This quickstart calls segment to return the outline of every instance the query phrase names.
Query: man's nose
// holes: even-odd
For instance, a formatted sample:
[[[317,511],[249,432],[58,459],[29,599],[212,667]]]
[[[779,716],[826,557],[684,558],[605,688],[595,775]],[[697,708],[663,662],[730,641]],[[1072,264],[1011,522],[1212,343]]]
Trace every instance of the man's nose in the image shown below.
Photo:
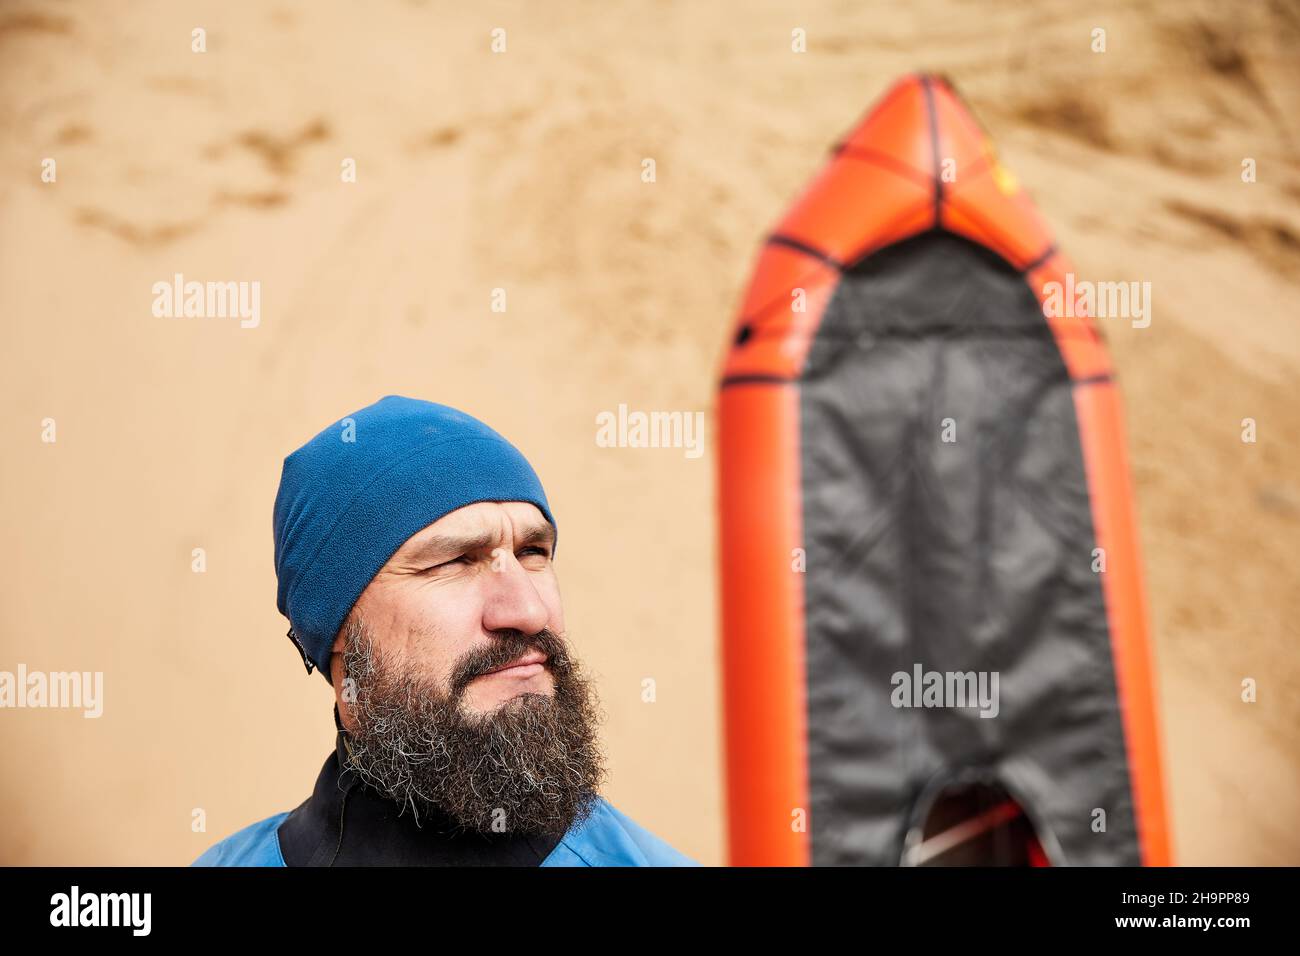
[[[549,624],[549,612],[532,581],[529,574],[512,554],[503,550],[494,555],[493,569],[488,576],[488,592],[484,606],[483,627],[488,631],[517,630],[527,635],[537,634]]]

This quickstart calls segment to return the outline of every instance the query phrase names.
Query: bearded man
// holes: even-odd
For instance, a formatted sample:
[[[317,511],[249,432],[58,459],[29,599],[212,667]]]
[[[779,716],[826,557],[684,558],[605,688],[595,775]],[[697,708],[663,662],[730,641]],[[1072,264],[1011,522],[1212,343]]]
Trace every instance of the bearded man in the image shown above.
[[[334,687],[337,739],[309,798],[296,808],[250,825],[208,849],[192,865],[238,866],[451,865],[635,866],[698,865],[625,816],[599,794],[605,768],[597,736],[598,698],[568,646],[554,562],[558,531],[540,482],[521,453],[483,422],[447,406],[391,395],[327,428],[285,459],[274,514],[278,603],[308,672],[318,668]]]

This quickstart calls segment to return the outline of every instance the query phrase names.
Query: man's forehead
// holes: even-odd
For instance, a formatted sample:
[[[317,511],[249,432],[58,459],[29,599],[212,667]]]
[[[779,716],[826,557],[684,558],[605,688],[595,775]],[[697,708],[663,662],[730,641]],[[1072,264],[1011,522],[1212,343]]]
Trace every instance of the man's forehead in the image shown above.
[[[443,540],[485,536],[553,537],[554,530],[538,507],[531,502],[478,502],[464,506],[451,512],[412,535],[404,544],[402,550],[437,543]]]

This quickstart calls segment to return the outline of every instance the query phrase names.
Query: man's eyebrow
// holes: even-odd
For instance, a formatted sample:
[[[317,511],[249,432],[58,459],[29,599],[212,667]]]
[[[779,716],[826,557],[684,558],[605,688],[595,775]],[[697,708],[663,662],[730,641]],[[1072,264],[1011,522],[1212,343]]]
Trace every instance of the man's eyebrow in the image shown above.
[[[495,535],[490,532],[483,532],[478,534],[460,536],[443,534],[432,535],[415,546],[411,553],[412,557],[447,554],[481,550],[489,546],[495,539]]]
[[[553,545],[556,535],[554,527],[549,524],[542,524],[533,526],[521,534],[519,541],[521,546],[540,544]]]
[[[497,540],[494,532],[483,532],[478,534],[466,535],[433,535],[413,547],[409,557],[414,558],[426,556],[453,554],[485,550]],[[542,543],[552,545],[555,538],[555,530],[550,524],[544,524],[531,527],[519,536],[519,547]]]

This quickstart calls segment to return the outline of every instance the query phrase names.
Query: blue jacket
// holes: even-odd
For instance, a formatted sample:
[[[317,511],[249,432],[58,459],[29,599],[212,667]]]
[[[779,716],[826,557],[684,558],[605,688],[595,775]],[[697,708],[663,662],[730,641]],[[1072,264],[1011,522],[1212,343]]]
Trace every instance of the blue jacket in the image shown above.
[[[542,862],[541,866],[699,866],[697,862],[685,856],[636,823],[601,797],[587,818],[564,835],[554,849]],[[277,833],[278,826],[290,815],[286,810],[242,829],[211,847],[193,862],[191,866],[285,866]]]

